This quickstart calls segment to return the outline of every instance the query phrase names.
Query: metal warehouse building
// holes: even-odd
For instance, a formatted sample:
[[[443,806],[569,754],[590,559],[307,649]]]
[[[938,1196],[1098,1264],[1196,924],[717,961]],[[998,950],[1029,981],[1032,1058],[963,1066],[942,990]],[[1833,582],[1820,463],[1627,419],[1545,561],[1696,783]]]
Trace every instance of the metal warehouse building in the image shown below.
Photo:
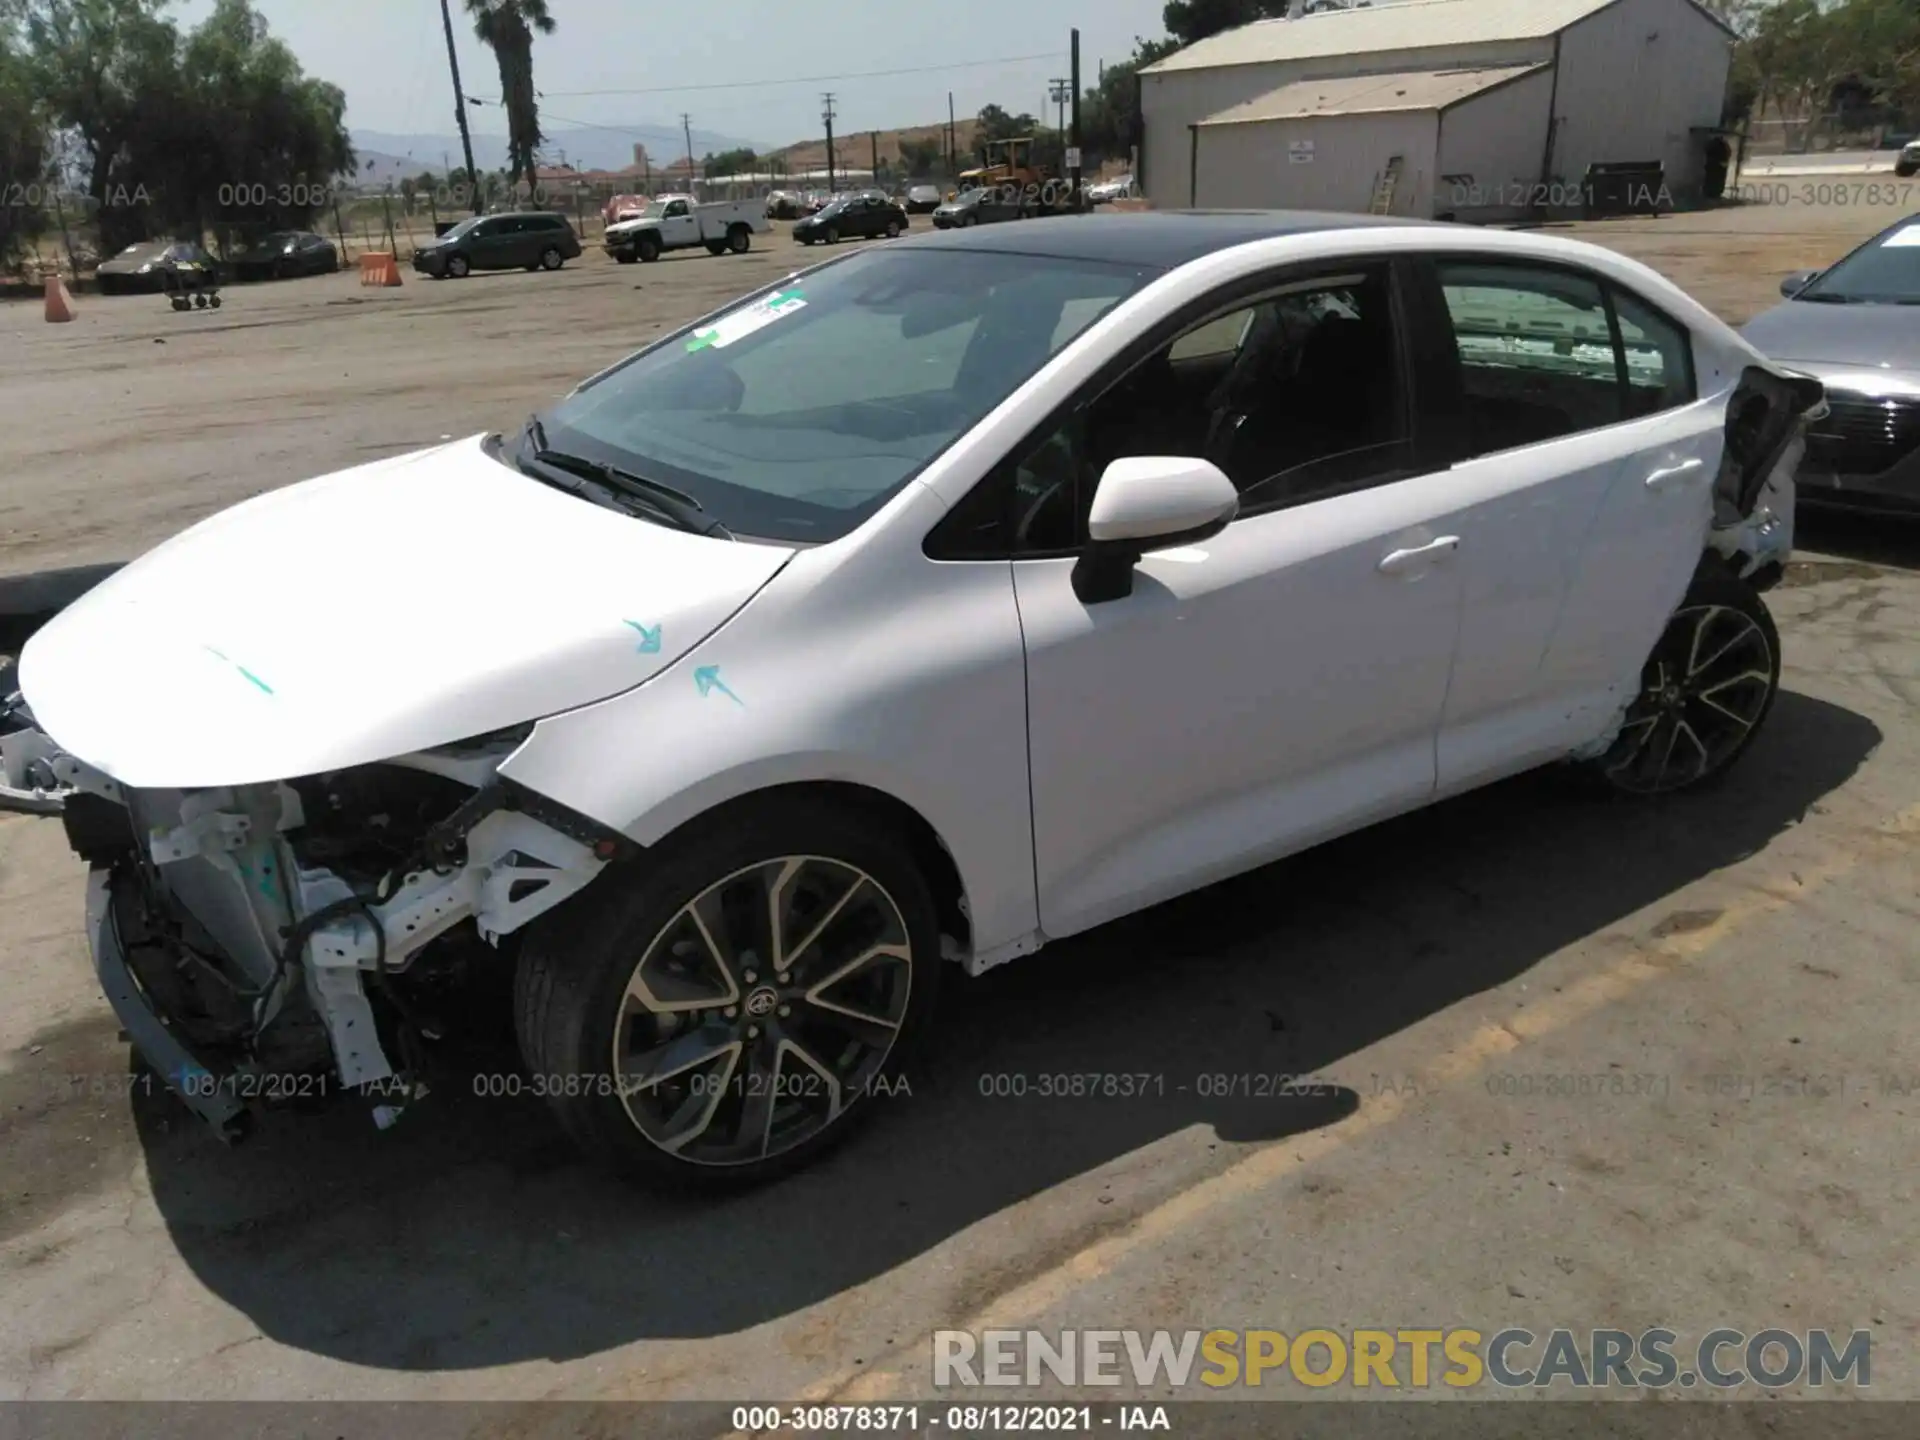
[[[1416,0],[1254,23],[1202,41],[1141,71],[1141,182],[1147,200],[1164,207],[1297,207],[1495,220],[1539,205],[1578,206],[1589,164],[1659,162],[1676,197],[1697,193],[1722,113],[1734,37],[1730,28],[1691,0]]]

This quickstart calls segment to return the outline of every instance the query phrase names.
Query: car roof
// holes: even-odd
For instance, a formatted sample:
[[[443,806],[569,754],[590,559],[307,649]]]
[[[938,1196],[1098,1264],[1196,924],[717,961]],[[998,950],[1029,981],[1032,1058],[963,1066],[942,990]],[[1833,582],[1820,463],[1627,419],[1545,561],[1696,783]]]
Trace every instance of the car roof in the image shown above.
[[[923,233],[894,243],[908,246],[1018,253],[1062,259],[1083,259],[1172,270],[1214,252],[1250,242],[1299,234],[1376,227],[1429,226],[1452,229],[1445,222],[1335,212],[1333,211],[1159,211],[1055,216],[1021,222]]]

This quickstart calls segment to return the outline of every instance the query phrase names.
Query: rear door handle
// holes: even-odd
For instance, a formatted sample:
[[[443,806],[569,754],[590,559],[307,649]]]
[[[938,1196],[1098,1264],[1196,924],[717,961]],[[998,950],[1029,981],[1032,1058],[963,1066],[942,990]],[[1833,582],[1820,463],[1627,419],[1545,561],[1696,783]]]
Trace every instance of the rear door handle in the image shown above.
[[[1657,491],[1671,488],[1703,469],[1704,461],[1697,456],[1670,466],[1654,470],[1645,478],[1646,489]]]
[[[1392,551],[1380,560],[1377,568],[1381,573],[1390,575],[1403,573],[1438,562],[1457,550],[1460,542],[1458,536],[1442,536],[1424,545]]]

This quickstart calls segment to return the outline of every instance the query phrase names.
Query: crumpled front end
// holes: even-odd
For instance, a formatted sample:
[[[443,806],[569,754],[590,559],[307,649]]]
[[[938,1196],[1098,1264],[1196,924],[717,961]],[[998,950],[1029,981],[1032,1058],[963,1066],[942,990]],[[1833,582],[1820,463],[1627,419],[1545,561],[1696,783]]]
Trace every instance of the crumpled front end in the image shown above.
[[[136,1050],[188,1106],[228,1139],[239,1138],[260,1108],[348,1095],[364,1098],[383,1127],[426,1091],[429,1045],[445,1033],[437,1008],[475,967],[505,963],[501,942],[587,885],[626,843],[496,777],[497,766],[523,739],[523,731],[317,776],[234,787],[179,790],[125,787],[34,729],[16,732],[10,749],[67,790],[61,816],[71,846],[89,866],[86,934],[103,990]]]

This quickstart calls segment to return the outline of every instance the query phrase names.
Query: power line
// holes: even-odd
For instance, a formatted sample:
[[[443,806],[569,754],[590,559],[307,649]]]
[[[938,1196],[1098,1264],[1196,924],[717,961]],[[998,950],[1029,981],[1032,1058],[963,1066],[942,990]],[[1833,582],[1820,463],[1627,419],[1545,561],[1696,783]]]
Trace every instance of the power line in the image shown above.
[[[626,96],[746,89],[772,88],[791,85],[809,85],[898,76],[943,73],[965,69],[1063,59],[1064,51],[954,62],[931,66],[909,67],[852,73],[652,87],[565,92],[536,90],[538,99]]]

